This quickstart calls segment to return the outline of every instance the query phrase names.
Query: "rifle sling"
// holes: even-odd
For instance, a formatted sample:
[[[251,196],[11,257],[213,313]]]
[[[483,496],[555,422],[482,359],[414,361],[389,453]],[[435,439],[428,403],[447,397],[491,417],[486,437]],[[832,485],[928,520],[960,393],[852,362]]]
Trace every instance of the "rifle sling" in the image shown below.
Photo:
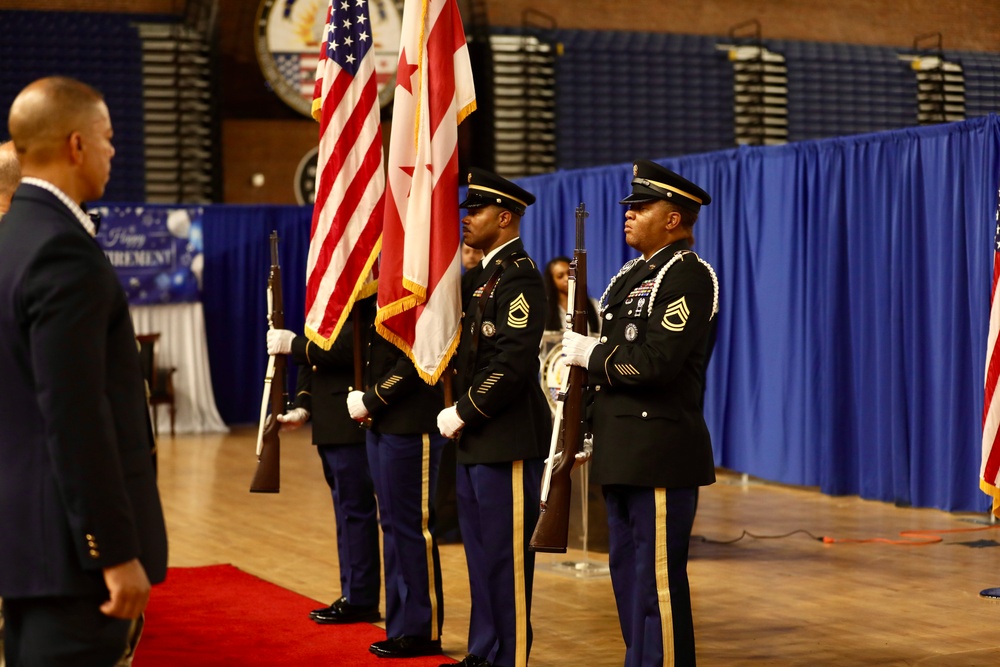
[[[500,278],[504,271],[512,264],[522,257],[520,252],[514,252],[498,262],[499,266],[494,272],[486,283],[480,296],[476,304],[476,312],[471,333],[473,337],[470,349],[470,359],[474,365],[477,356],[482,327],[482,321],[487,302]]]

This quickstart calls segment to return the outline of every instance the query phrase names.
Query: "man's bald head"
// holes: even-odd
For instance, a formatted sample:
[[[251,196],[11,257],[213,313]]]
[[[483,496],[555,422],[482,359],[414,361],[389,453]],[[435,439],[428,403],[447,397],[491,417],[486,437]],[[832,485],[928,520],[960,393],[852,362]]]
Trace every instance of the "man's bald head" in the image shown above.
[[[10,134],[19,154],[25,162],[44,161],[54,157],[51,153],[58,151],[71,132],[78,131],[92,121],[103,101],[103,96],[93,88],[83,83],[67,77],[47,77],[31,83],[20,92],[13,102],[10,110],[8,122]]]
[[[47,77],[31,83],[20,92],[11,105],[8,121],[9,130],[19,158],[23,175],[41,178],[54,184],[79,203],[101,197],[110,173],[110,161],[114,154],[111,125],[107,107],[100,93],[86,84],[67,77]]]
[[[9,209],[11,199],[20,181],[21,175],[20,167],[13,142],[9,141],[0,145],[0,217]]]

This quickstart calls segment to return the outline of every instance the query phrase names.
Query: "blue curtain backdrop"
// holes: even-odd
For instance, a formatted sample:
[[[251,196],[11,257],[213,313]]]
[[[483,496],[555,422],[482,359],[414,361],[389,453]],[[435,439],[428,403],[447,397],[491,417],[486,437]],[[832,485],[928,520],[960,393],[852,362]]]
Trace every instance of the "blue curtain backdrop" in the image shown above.
[[[993,115],[961,123],[762,148],[743,148],[660,161],[704,187],[714,198],[695,225],[696,249],[718,271],[721,293],[718,340],[709,370],[706,411],[718,465],[774,481],[819,487],[825,492],[949,510],[986,510],[986,497],[978,491],[983,374],[1000,162],[1000,120]],[[303,277],[309,225],[308,209],[221,207],[205,216],[205,299],[217,402],[226,421],[255,421],[264,366],[263,286],[268,265],[266,236],[273,226],[289,241],[282,248],[287,295],[292,294],[294,276]],[[629,191],[630,163],[526,178],[519,182],[539,198],[521,224],[526,247],[541,266],[549,257],[573,251],[575,205],[583,201],[591,213],[587,229],[590,294],[598,298],[612,275],[635,253],[623,243],[623,207],[616,202]],[[289,326],[301,328],[301,295],[286,302]]]
[[[269,238],[272,231],[278,232],[286,329],[301,332],[304,326],[305,276],[312,208],[288,206],[206,206],[204,219],[205,264],[203,274],[203,301],[212,380],[220,415],[227,424],[252,423],[258,420],[267,361],[266,346],[267,316],[266,287],[271,263]],[[289,393],[294,393],[294,377],[290,380]]]

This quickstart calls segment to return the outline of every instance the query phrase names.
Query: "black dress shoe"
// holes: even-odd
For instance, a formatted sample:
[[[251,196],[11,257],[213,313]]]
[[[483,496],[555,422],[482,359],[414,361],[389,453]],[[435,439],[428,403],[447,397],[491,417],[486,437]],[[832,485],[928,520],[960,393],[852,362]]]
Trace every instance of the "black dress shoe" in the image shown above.
[[[439,667],[493,667],[485,658],[483,658],[472,654],[468,654],[463,660],[456,664],[439,665]]]
[[[341,597],[341,598],[332,603],[328,606],[310,611],[309,616],[311,620],[317,614],[324,613],[328,613],[340,604],[347,603],[347,597]]]
[[[309,615],[314,622],[321,624],[342,624],[366,622],[371,623],[379,621],[381,616],[377,607],[371,607],[349,604],[345,597],[335,602],[327,609],[316,610]]]
[[[423,637],[413,636],[402,636],[373,643],[369,646],[369,651],[379,657],[388,658],[403,658],[436,655],[441,654],[441,645],[440,640],[431,640]]]

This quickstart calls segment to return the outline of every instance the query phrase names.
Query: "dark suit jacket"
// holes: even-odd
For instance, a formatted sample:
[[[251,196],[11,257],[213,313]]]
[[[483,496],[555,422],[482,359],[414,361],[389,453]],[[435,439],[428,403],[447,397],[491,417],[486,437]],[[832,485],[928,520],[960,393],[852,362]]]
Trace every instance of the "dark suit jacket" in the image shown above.
[[[354,389],[353,322],[348,320],[329,350],[325,350],[303,336],[297,336],[292,342],[292,356],[299,366],[295,407],[303,407],[311,412],[313,443],[319,445],[334,445],[365,443],[365,430],[350,417],[346,401],[347,394]]]
[[[593,398],[591,413],[594,447],[592,469],[594,482],[666,488],[689,487],[711,484],[716,479],[710,437],[702,414],[704,383],[710,337],[714,323],[712,313],[715,289],[710,271],[689,248],[685,240],[668,246],[646,261],[641,261],[611,286],[602,318],[601,343],[593,349],[588,369]],[[677,251],[686,253],[665,274],[656,292],[651,314],[648,305],[658,273]]]
[[[464,310],[460,344],[457,354],[457,412],[465,422],[458,444],[457,461],[464,464],[494,463],[539,458],[547,455],[551,430],[551,412],[540,384],[538,352],[544,328],[546,300],[541,276],[534,263],[524,252],[522,242],[517,240],[501,250],[485,270],[471,270],[463,282]],[[485,302],[477,349],[472,350],[480,295],[492,275],[508,257],[513,258]]]
[[[126,297],[108,260],[71,212],[52,194],[36,186],[21,184],[0,227],[0,480],[0,594],[4,598],[96,594],[106,590],[101,569],[139,557],[152,583],[164,580],[167,557],[166,535],[151,457],[152,436],[137,348]]]
[[[444,407],[444,395],[441,383],[429,385],[420,377],[412,361],[395,345],[377,333],[375,325],[375,298],[362,301],[361,318],[367,328],[362,338],[366,346],[364,379],[367,388],[363,400],[371,419],[371,429],[379,433],[396,435],[439,434],[436,419],[438,414]]]

